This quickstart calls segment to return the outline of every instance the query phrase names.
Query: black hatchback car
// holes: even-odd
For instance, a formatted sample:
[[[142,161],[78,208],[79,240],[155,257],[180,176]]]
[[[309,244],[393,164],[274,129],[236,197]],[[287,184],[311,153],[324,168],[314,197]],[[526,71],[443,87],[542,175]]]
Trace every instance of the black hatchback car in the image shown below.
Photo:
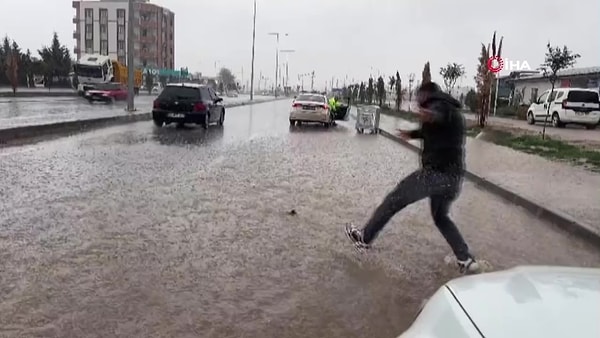
[[[225,108],[222,103],[223,99],[217,96],[213,89],[208,86],[190,83],[180,83],[176,84],[167,84],[162,91],[153,104],[152,116],[155,125],[159,127],[172,123],[176,123],[182,125],[185,123],[191,123],[200,124],[205,130],[211,124],[215,123],[221,126],[223,125],[225,116]]]

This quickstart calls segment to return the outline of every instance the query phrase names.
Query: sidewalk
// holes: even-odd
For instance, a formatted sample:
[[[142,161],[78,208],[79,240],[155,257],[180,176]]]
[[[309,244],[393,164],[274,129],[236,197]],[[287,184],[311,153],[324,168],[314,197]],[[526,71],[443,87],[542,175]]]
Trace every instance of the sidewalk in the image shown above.
[[[549,209],[566,214],[600,232],[600,175],[593,173],[561,163],[549,161],[540,157],[515,151],[509,148],[478,140],[469,137],[466,147],[468,170],[504,188],[544,206]],[[398,128],[415,128],[416,124],[394,117],[382,114],[380,122],[381,129],[391,132]],[[419,141],[411,141],[411,143],[419,145]]]
[[[589,145],[595,147],[600,146],[600,127],[594,130],[587,130],[580,126],[568,125],[564,128],[554,128],[549,120],[546,127],[546,134],[553,138],[562,140],[571,143]],[[520,129],[535,133],[542,133],[543,123],[537,123],[534,125],[529,125],[526,121],[508,118],[490,116],[488,119],[490,125],[504,127]],[[477,122],[478,117],[474,114],[468,113],[463,115],[469,120]]]

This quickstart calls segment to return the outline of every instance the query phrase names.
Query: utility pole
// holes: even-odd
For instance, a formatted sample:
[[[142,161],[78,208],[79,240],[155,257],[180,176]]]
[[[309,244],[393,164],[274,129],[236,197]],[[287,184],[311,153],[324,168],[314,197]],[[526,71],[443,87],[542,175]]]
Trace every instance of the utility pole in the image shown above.
[[[275,97],[277,97],[278,92],[278,88],[279,68],[279,47],[280,35],[283,33],[276,32],[269,33],[269,35],[277,36],[276,37],[276,55],[275,76],[275,85],[274,89],[275,93]],[[284,36],[288,36],[287,32],[286,34],[285,32]]]
[[[311,76],[311,91],[314,91],[314,81],[315,73],[316,72],[312,71]]]
[[[254,92],[254,75],[255,53],[255,49],[256,27],[256,0],[254,0],[254,6],[253,23],[252,44],[252,48],[251,69],[250,90],[250,98],[251,102],[253,100]],[[260,88],[260,83],[259,86]]]
[[[127,36],[127,52],[128,86],[127,107],[127,111],[131,112],[135,111],[134,103],[135,89],[134,90],[135,66],[134,64],[135,60],[134,55],[135,51],[134,42],[134,22],[135,18],[134,11],[134,0],[128,0],[128,16],[127,29],[128,27]]]

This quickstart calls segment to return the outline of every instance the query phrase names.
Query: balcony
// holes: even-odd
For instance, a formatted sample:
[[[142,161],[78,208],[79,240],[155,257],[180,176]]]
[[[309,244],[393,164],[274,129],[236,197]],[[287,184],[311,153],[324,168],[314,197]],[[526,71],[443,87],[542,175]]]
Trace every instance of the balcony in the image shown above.
[[[74,16],[72,19],[72,23],[74,24],[78,24],[80,20],[79,16]]]
[[[79,9],[80,7],[80,1],[72,1],[72,8]]]
[[[80,32],[76,30],[76,31],[73,32],[73,39],[79,40],[81,35],[80,36]]]

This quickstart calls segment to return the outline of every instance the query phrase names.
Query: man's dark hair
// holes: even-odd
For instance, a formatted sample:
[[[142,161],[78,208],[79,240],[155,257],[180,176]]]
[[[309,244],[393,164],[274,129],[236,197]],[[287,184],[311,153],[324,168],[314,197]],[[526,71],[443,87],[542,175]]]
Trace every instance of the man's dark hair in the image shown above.
[[[434,93],[441,92],[441,87],[437,84],[434,82],[428,82],[423,84],[418,88],[417,92],[422,93]]]

